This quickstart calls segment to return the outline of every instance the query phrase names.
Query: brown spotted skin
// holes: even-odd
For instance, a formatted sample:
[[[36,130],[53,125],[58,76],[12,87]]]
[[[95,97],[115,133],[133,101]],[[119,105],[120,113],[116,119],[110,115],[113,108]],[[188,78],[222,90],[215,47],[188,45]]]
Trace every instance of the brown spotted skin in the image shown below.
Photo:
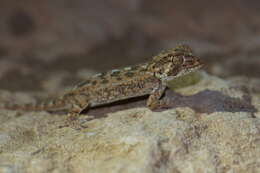
[[[150,62],[126,68],[112,70],[106,73],[102,73],[95,75],[79,84],[66,94],[54,100],[34,105],[13,106],[16,108],[27,110],[48,110],[46,111],[64,110],[68,112],[72,115],[78,115],[83,109],[106,104],[121,100],[145,95],[149,95],[147,102],[147,106],[151,109],[155,108],[159,105],[159,101],[166,88],[166,82],[180,76],[187,74],[200,68],[202,64],[199,58],[194,56],[190,48],[186,45],[180,45],[175,48],[170,50],[161,52],[159,55],[153,57]]]

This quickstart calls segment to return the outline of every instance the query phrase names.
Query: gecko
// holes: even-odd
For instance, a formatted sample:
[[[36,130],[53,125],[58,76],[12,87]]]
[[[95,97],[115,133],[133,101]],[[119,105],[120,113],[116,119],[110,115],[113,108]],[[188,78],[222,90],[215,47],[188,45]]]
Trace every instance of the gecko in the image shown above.
[[[89,108],[107,104],[122,100],[140,96],[149,95],[146,104],[152,111],[160,105],[160,100],[164,93],[167,86],[167,82],[174,79],[197,70],[204,66],[199,57],[195,56],[188,45],[179,45],[174,48],[166,50],[151,58],[148,62],[120,69],[116,69],[103,73],[99,73],[83,81],[61,96],[51,100],[32,104],[17,105],[9,106],[12,109],[20,109],[28,111],[65,111],[71,116],[77,116],[84,110]]]

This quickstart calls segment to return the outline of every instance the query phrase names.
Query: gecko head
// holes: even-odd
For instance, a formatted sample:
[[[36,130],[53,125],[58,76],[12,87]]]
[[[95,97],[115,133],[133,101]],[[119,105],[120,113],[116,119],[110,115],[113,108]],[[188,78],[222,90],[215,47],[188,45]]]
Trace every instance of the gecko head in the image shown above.
[[[180,45],[176,47],[176,48],[161,52],[160,54],[154,57],[153,58],[148,67],[149,71],[154,73],[156,77],[157,77],[163,80],[171,80],[179,76],[181,76],[189,73],[195,71],[203,66],[203,65],[199,58],[193,55],[192,50],[186,45]]]

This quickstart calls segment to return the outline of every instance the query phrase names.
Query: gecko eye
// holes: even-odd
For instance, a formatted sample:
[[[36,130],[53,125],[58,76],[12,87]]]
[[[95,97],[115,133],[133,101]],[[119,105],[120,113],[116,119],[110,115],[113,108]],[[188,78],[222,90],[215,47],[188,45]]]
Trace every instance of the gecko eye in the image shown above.
[[[188,68],[195,67],[203,64],[201,62],[196,56],[190,55],[188,56],[183,56],[183,64],[182,62],[183,66],[184,66]]]

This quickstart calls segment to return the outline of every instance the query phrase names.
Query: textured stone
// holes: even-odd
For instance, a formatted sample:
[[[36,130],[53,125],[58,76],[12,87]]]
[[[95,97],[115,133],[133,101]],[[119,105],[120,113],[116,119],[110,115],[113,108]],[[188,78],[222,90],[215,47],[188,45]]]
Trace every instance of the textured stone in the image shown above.
[[[234,87],[233,81],[226,81],[203,73],[203,79],[197,84],[176,90],[179,95],[192,96],[207,90],[221,93],[226,97],[243,100],[246,94],[250,99],[238,103],[247,105],[249,109],[241,109],[241,111],[230,111],[230,109],[212,111],[209,113],[201,112],[187,105],[165,110],[160,112],[153,112],[144,107],[129,109],[108,114],[102,117],[86,121],[83,114],[80,121],[85,128],[78,130],[68,127],[62,127],[67,115],[60,115],[43,112],[27,112],[0,110],[0,172],[56,172],[119,173],[133,173],[140,172],[145,173],[160,172],[169,173],[224,172],[255,173],[260,171],[260,112],[260,100],[259,95],[255,95]],[[198,104],[203,97],[196,96]],[[219,98],[219,102],[224,101]]]

